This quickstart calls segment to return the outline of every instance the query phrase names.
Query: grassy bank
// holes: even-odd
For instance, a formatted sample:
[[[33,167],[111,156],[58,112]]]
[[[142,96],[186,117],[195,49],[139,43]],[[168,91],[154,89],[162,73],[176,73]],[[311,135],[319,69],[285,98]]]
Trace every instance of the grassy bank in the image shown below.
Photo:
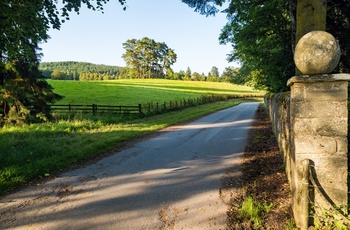
[[[109,117],[83,117],[73,118],[40,124],[36,124],[21,126],[5,127],[0,130],[0,138],[1,142],[0,149],[0,195],[6,194],[12,190],[28,183],[64,170],[80,162],[100,155],[118,148],[123,141],[127,141],[169,126],[175,124],[203,115],[225,108],[236,105],[242,101],[238,100],[230,100],[195,107],[146,118],[130,120],[125,122],[114,120]]]

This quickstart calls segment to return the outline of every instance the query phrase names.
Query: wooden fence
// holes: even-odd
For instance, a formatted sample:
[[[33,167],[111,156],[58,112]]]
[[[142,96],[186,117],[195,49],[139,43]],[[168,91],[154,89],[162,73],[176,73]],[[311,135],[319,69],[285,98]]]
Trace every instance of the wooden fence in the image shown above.
[[[63,105],[55,104],[50,106],[52,111],[57,112],[74,112],[91,113],[95,114],[100,113],[124,114],[138,114],[143,115],[142,111],[141,104],[140,104],[136,106],[126,106],[118,105],[120,106],[102,105],[93,104],[89,105],[71,105],[73,104]]]
[[[182,109],[183,108],[191,107],[203,104],[231,99],[239,98],[243,98],[260,97],[255,95],[204,95],[197,98],[184,99],[166,102],[160,103],[159,102],[155,103],[152,102],[141,105],[141,104],[134,106],[124,106],[120,105],[118,106],[89,104],[91,105],[74,105],[70,104],[66,105],[61,105],[57,104],[51,105],[51,110],[54,112],[74,112],[91,113],[95,114],[100,113],[123,114],[129,114],[150,115],[162,113],[169,111]]]

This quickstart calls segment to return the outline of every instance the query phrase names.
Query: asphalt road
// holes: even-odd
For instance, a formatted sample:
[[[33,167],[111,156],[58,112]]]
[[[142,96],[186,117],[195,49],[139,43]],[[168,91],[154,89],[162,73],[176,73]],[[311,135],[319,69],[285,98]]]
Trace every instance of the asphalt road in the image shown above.
[[[84,229],[152,230],[157,229],[225,229],[226,214],[230,191],[221,188],[229,168],[231,176],[239,176],[239,160],[246,144],[246,139],[258,103],[244,103],[234,107],[220,111],[183,126],[177,126],[150,139],[138,142],[131,147],[101,160],[94,164],[64,174],[40,186],[32,187],[0,199],[0,229],[47,229],[51,230]]]

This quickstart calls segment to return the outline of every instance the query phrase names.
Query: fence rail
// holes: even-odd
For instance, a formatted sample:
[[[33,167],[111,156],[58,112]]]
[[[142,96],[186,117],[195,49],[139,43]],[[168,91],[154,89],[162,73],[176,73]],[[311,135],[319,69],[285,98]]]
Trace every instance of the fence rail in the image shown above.
[[[93,104],[87,105],[72,105],[74,104],[62,105],[56,104],[50,106],[52,111],[57,112],[83,112],[96,114],[98,113],[102,113],[123,114],[138,114],[143,115],[142,111],[141,104],[140,104],[136,106],[126,106],[118,105],[120,106],[102,105]]]
[[[148,115],[157,114],[169,111],[182,109],[183,108],[191,107],[203,104],[231,99],[239,98],[243,98],[260,97],[255,95],[246,95],[204,95],[200,97],[196,98],[183,99],[179,100],[172,101],[160,103],[159,102],[155,103],[152,102],[144,104],[143,105],[139,104],[135,106],[126,106],[120,105],[116,106],[110,105],[99,105],[95,104],[85,105],[79,105],[67,104],[69,105],[55,104],[50,106],[53,112],[76,112],[91,113],[95,114],[100,113],[125,114],[131,114]]]

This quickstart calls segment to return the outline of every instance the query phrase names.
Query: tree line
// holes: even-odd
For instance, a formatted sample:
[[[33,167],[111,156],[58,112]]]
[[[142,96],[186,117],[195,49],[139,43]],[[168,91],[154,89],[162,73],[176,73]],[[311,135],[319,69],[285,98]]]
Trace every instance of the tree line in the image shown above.
[[[93,63],[79,62],[68,61],[66,62],[43,62],[39,64],[39,69],[44,77],[54,80],[79,80],[83,81],[96,80],[107,80],[130,79],[144,78],[143,74],[140,76],[133,74],[134,71],[129,72],[130,68],[115,66],[101,65],[91,64]],[[220,76],[219,69],[214,65],[207,74],[204,73],[192,72],[189,66],[186,70],[181,70],[178,72],[168,71],[167,74],[161,75],[151,75],[150,78],[161,78],[173,80],[198,81],[223,82],[234,82],[240,69],[233,67],[226,67]]]
[[[39,69],[45,78],[50,78],[54,80],[103,80],[101,79],[108,80],[112,80],[117,79],[117,76],[122,72],[124,68],[117,66],[101,65],[84,62],[65,61],[67,62],[41,62],[39,65]]]

